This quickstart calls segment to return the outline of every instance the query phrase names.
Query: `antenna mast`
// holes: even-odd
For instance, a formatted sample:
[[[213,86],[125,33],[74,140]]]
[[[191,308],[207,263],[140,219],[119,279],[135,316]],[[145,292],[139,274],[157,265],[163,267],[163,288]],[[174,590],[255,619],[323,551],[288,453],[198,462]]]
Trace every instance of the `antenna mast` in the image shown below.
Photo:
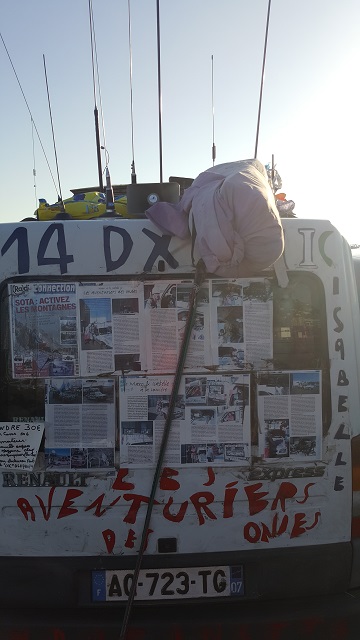
[[[163,177],[162,154],[162,109],[161,86],[161,71],[160,48],[160,15],[159,0],[156,0],[157,14],[157,46],[158,68],[158,106],[159,128],[159,154],[160,176],[160,182],[163,183]]]
[[[258,143],[260,124],[262,98],[264,79],[265,66],[266,58],[267,44],[269,21],[271,4],[271,0],[268,0],[268,7],[266,27],[264,46],[263,59],[261,79],[259,100],[258,113],[257,125],[256,134],[255,151],[254,158],[256,159],[257,157]]]
[[[15,76],[24,100],[31,119],[31,123],[34,130],[35,129],[37,136],[47,164],[52,181],[56,191],[57,187],[54,178],[47,156],[42,142],[37,128],[34,120],[27,100],[22,87],[18,76],[8,50],[6,46],[5,42],[1,33],[0,32],[0,37],[2,41],[7,55]]]
[[[98,112],[96,98],[96,85],[95,78],[94,55],[94,30],[93,21],[92,0],[89,0],[89,10],[90,30],[91,46],[92,68],[93,80],[94,102],[94,109],[95,131],[96,140],[97,160],[98,169],[99,185],[99,191],[103,192],[104,190],[102,174],[101,153]]]
[[[34,188],[35,204],[35,208],[37,208],[38,204],[37,196],[36,177],[36,172],[35,153],[34,132],[34,123],[32,118],[31,117],[32,131],[32,141],[33,161],[33,174]]]
[[[130,4],[130,0],[128,0],[128,23],[129,45],[129,64],[130,86],[130,100],[131,122],[131,138],[132,152],[131,175],[131,183],[136,185],[137,179],[135,167],[134,148],[134,128],[133,105],[133,93],[132,70],[132,55],[131,32],[131,19]]]
[[[51,107],[49,92],[47,76],[45,57],[43,53],[43,58],[45,77],[47,93],[49,110],[51,125],[53,141],[55,159],[57,172],[58,181],[59,195],[59,199],[63,204],[63,201],[61,189],[59,169],[58,162],[56,146],[55,139],[53,123]]]
[[[213,59],[213,55],[211,55],[211,63],[212,85],[212,135],[213,139],[212,150],[212,155],[213,167],[215,162],[216,156],[215,134],[215,128],[214,107],[214,70]]]

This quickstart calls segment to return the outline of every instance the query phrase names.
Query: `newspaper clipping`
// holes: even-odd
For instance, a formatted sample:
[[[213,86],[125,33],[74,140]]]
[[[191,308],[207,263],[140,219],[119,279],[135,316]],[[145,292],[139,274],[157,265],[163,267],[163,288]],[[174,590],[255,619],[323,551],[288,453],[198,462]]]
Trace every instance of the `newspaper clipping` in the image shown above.
[[[250,374],[230,375],[188,375],[183,376],[173,412],[173,419],[165,456],[165,464],[224,464],[235,465],[248,464],[250,456]],[[153,465],[159,453],[165,422],[169,409],[169,403],[173,380],[172,376],[163,376],[141,377],[126,376],[120,380],[120,462],[127,465]]]
[[[162,372],[167,373],[175,371],[181,343],[183,339],[186,322],[188,317],[190,296],[193,286],[192,281],[179,281],[175,282],[157,281],[144,284],[144,296],[146,324],[148,334],[147,347],[148,370],[158,373]],[[203,369],[205,365],[211,362],[210,336],[209,293],[209,283],[205,283],[199,292],[197,306],[189,343],[185,367],[192,370]]]
[[[272,290],[272,282],[267,278],[258,278],[250,280],[212,280],[211,315],[212,333],[211,337],[212,349],[212,364],[225,369],[264,369],[267,361],[272,359],[273,355],[272,336],[273,313]]]
[[[144,360],[145,354],[145,334],[142,324],[144,320],[143,309],[143,285],[136,282],[123,282],[118,284],[100,283],[93,285],[79,286],[79,301],[81,336],[81,375],[104,373],[111,374],[116,371],[122,373],[142,370],[145,366]]]
[[[322,453],[321,448],[322,439],[321,434],[322,420],[321,371],[292,371],[290,372],[269,372],[257,374],[257,389],[258,411],[260,426],[260,434],[259,438],[260,452],[266,461],[277,461],[281,459],[289,459],[308,462],[321,458]]]
[[[114,467],[115,431],[115,379],[98,378],[86,379],[72,378],[46,379],[45,434],[45,457],[46,469],[65,470],[109,469]]]
[[[14,378],[73,376],[79,374],[76,304],[76,285],[72,283],[20,283],[9,285],[11,319],[12,329],[11,336],[12,372]]]

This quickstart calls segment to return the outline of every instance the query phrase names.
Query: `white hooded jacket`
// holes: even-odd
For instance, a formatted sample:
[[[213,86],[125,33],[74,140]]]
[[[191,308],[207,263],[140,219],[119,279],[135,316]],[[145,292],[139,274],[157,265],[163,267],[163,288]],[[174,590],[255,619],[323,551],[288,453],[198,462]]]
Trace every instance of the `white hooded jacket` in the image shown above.
[[[178,205],[160,202],[147,209],[146,215],[164,232],[183,238],[190,237],[194,225],[196,233],[195,250],[204,261],[208,272],[227,277],[247,275],[254,271],[261,270],[271,265],[281,256],[284,246],[283,230],[265,168],[258,160],[243,160],[215,166],[201,173],[184,193]]]

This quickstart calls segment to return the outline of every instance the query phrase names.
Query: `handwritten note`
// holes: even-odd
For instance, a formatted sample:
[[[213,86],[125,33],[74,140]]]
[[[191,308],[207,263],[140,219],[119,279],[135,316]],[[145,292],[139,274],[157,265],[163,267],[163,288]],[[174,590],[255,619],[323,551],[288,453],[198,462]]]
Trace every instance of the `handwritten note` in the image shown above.
[[[5,469],[16,469],[29,471],[33,470],[35,462],[39,449],[44,430],[44,423],[22,423],[0,422],[0,468]]]

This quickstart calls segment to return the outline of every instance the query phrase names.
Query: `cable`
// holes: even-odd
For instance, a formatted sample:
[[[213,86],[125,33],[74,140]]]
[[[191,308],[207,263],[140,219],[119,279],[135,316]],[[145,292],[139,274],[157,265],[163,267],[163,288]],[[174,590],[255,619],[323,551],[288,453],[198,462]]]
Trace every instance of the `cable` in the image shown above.
[[[149,526],[156,493],[159,481],[165,454],[178,393],[188,348],[197,305],[197,300],[200,289],[206,275],[206,270],[204,262],[201,258],[196,266],[194,280],[189,302],[189,309],[175,373],[162,439],[148,504],[142,532],[140,547],[136,561],[134,572],[129,595],[126,605],[119,640],[125,640],[130,616],[135,596],[141,565],[147,542]]]

